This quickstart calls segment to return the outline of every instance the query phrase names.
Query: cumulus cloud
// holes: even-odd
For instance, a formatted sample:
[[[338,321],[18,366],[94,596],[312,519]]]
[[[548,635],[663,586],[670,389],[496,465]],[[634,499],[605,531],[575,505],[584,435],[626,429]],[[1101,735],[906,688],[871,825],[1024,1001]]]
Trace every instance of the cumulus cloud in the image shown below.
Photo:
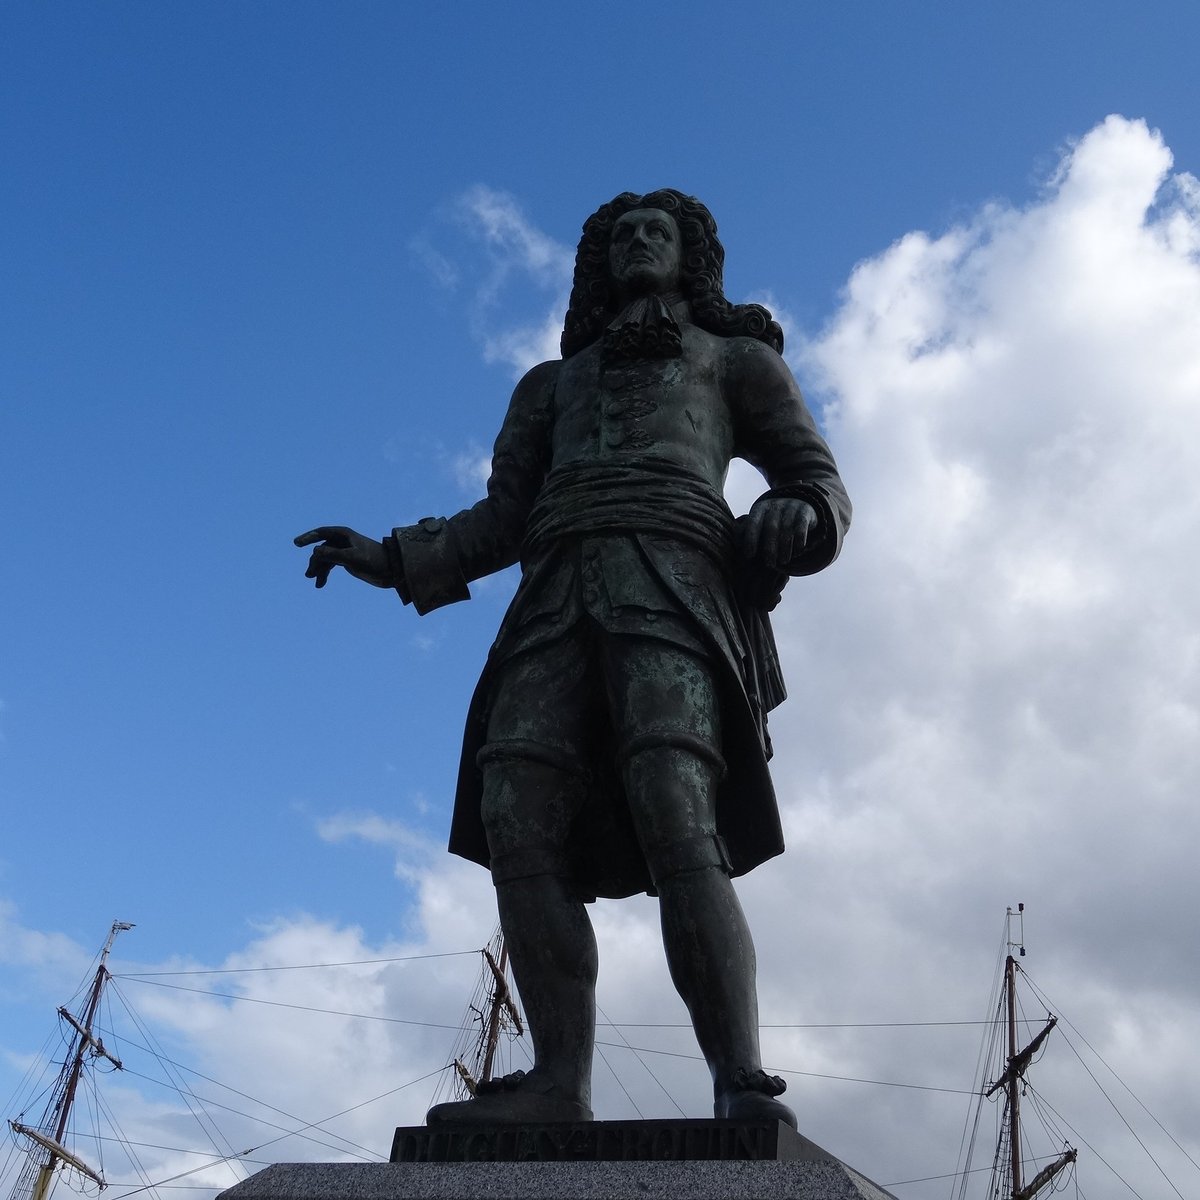
[[[1200,639],[1195,630],[1200,454],[1200,267],[1195,258],[1195,180],[1171,173],[1171,152],[1144,123],[1111,117],[1069,149],[1038,202],[1023,208],[993,203],[967,223],[936,236],[914,231],[854,270],[833,320],[794,352],[797,372],[825,403],[825,421],[857,509],[844,557],[825,577],[796,584],[778,614],[777,632],[798,696],[778,715],[776,771],[791,845],[790,871],[752,882],[761,904],[822,909],[821,896],[839,895],[836,913],[801,924],[799,942],[836,977],[842,994],[793,967],[793,985],[804,1008],[877,1011],[880,980],[911,1014],[969,997],[976,939],[1007,902],[1031,901],[1047,989],[1114,1054],[1126,1021],[1148,1032],[1144,1003],[1171,1011],[1174,1053],[1200,1032],[1191,999],[1197,990],[1192,924],[1200,688]],[[1164,1056],[1158,1097],[1180,1134],[1197,1128],[1196,1103],[1164,1083],[1175,1064]],[[884,1050],[878,1064],[899,1063],[899,1044]]]

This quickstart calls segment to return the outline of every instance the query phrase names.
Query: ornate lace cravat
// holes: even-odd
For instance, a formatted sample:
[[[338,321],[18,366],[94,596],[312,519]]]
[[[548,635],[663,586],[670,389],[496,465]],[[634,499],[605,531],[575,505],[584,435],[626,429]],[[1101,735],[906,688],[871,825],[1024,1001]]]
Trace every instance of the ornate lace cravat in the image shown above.
[[[682,338],[680,328],[664,297],[652,295],[633,300],[607,327],[603,336],[603,354],[606,361],[613,362],[646,359],[679,357],[682,352]]]

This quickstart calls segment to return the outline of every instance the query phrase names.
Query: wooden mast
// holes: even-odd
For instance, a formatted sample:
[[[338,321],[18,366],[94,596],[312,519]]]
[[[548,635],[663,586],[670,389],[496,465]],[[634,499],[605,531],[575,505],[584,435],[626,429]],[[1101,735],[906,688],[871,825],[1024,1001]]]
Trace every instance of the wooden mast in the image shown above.
[[[1030,1200],[1066,1166],[1077,1158],[1077,1151],[1070,1147],[1054,1162],[1039,1171],[1027,1185],[1023,1186],[1020,1120],[1020,1087],[1026,1071],[1034,1056],[1057,1023],[1057,1017],[1048,1014],[1047,1023],[1024,1049],[1017,1050],[1015,980],[1020,967],[1012,952],[1019,944],[1019,955],[1025,955],[1024,945],[1011,940],[1011,928],[1014,914],[1020,919],[1023,927],[1023,904],[1019,904],[1016,915],[1008,909],[1008,952],[1005,967],[1005,1002],[1007,1013],[1008,1056],[1005,1070],[999,1079],[986,1091],[985,1096],[990,1096],[1003,1087],[1007,1094],[1011,1185],[1008,1195],[1009,1200]]]
[[[1021,1191],[1021,1161],[1019,1103],[1019,1072],[1014,1068],[1017,1060],[1015,986],[1016,962],[1010,952],[1006,959],[1006,997],[1008,1013],[1009,1066],[1008,1071],[1009,1128],[1013,1198]]]
[[[102,1188],[106,1185],[101,1176],[65,1147],[64,1141],[87,1053],[108,1058],[119,1070],[123,1064],[104,1048],[102,1040],[93,1036],[92,1029],[105,983],[109,976],[106,963],[117,933],[133,928],[131,923],[114,921],[102,951],[81,1017],[77,1019],[63,1008],[58,1011],[74,1030],[63,1072],[40,1122],[40,1128],[32,1128],[14,1120],[8,1122],[15,1132],[25,1137],[46,1153],[46,1158],[38,1167],[31,1188],[26,1192],[28,1173],[23,1171],[9,1200],[46,1200],[52,1188],[56,1169],[64,1163],[90,1178]]]
[[[493,1079],[503,1030],[506,1024],[519,1036],[524,1033],[524,1025],[507,978],[508,953],[502,932],[498,929],[491,943],[481,951],[484,962],[483,978],[480,985],[483,994],[478,1007],[473,1004],[469,1008],[482,1022],[482,1031],[473,1054],[462,1053],[452,1060],[456,1074],[467,1094],[474,1096],[478,1086]]]

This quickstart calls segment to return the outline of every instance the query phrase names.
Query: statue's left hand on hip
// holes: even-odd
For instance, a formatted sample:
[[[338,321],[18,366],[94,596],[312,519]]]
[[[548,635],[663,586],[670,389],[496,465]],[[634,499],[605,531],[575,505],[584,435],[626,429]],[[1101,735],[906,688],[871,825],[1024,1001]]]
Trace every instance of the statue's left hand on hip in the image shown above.
[[[737,521],[737,534],[742,555],[765,569],[789,574],[792,566],[802,555],[811,538],[815,537],[820,523],[819,515],[813,506],[804,499],[784,497],[769,497],[757,501],[748,515]]]

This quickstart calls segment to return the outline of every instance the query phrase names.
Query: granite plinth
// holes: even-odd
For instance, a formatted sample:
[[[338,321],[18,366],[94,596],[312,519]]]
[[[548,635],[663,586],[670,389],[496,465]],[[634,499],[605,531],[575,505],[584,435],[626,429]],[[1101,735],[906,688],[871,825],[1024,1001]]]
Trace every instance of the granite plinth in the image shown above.
[[[222,1193],[219,1200],[897,1200],[894,1196],[838,1161],[715,1161],[381,1163],[377,1164],[276,1164]]]
[[[219,1200],[658,1200],[895,1200],[894,1196],[781,1122],[745,1123],[715,1120],[683,1120],[449,1128],[398,1128],[389,1164],[280,1163],[223,1192]]]

